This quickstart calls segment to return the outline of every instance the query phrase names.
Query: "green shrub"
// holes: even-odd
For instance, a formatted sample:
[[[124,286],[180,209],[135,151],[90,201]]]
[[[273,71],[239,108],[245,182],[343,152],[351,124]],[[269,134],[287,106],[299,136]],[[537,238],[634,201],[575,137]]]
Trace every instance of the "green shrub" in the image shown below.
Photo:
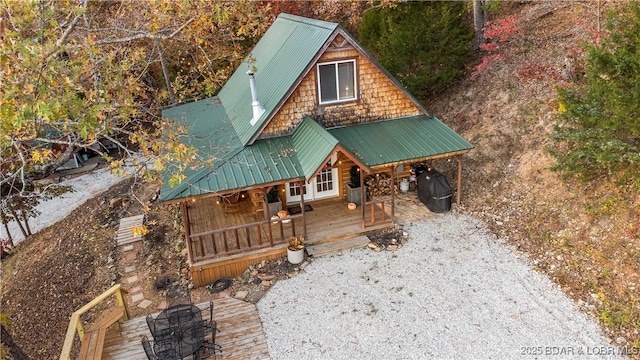
[[[570,87],[559,89],[559,116],[552,138],[556,144],[549,150],[556,159],[558,164],[552,169],[560,171],[567,176],[574,176],[585,181],[591,180],[597,177],[607,177],[622,183],[633,181],[640,184],[640,99],[640,10],[640,6],[631,2],[629,10],[620,15],[610,15],[607,26],[610,35],[603,39],[601,46],[587,46],[586,59],[586,76],[578,83]]]
[[[466,62],[472,54],[471,42],[474,35],[470,26],[465,20],[466,10],[463,2],[411,2],[399,4],[393,8],[379,8],[366,12],[359,26],[360,40],[366,49],[375,55],[382,65],[400,81],[415,96],[422,98],[431,93],[441,90],[461,75]]]

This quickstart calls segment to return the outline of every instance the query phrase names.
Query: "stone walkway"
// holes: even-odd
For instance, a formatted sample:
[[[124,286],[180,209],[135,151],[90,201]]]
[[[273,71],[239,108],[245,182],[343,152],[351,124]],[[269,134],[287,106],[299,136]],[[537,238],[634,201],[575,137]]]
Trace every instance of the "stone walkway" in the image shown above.
[[[130,287],[128,291],[130,298],[129,304],[133,304],[142,309],[146,309],[152,305],[152,301],[145,299],[143,291],[142,280],[139,273],[136,264],[138,257],[135,243],[143,239],[143,235],[135,235],[133,231],[135,227],[140,227],[143,225],[144,215],[138,215],[121,219],[116,239],[117,246],[122,246],[122,251],[124,256],[121,260],[124,264],[125,280],[126,287]],[[165,303],[157,307],[162,310],[166,307]]]

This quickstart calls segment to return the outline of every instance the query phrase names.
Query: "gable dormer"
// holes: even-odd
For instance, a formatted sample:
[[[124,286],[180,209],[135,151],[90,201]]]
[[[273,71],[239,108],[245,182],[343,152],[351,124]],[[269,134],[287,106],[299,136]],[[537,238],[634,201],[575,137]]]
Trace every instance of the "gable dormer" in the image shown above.
[[[326,128],[349,125],[422,114],[426,114],[426,110],[388,73],[342,29],[338,28],[325,45],[321,54],[309,68],[301,81],[264,129],[260,137],[265,138],[289,134],[304,116],[311,116]]]

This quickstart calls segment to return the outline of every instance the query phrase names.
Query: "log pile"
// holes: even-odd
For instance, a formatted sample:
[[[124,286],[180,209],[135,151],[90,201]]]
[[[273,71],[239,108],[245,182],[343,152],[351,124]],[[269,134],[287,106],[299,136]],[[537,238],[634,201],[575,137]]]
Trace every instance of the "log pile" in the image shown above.
[[[368,176],[365,180],[367,199],[371,199],[382,196],[391,195],[392,188],[396,195],[398,192],[397,186],[393,182],[392,177],[388,174],[383,173],[381,174],[376,174]]]

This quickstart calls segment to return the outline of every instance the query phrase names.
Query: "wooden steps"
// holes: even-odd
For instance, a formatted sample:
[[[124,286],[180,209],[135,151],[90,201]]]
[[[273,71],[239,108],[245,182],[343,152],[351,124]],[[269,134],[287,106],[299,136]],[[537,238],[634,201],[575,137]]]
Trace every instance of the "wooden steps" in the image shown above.
[[[323,256],[339,252],[350,249],[366,246],[370,241],[368,237],[364,235],[332,241],[327,241],[319,243],[312,245],[308,245],[306,248],[308,255],[316,257]]]
[[[113,308],[99,316],[88,328],[85,333],[85,337],[82,343],[79,355],[79,360],[90,359],[102,359],[102,352],[104,347],[107,330],[110,326],[114,324],[124,316],[124,307],[118,307]]]
[[[138,241],[142,240],[143,236],[134,236],[133,231],[134,227],[141,227],[143,224],[144,215],[139,215],[120,219],[119,228],[117,233],[116,240],[118,246],[124,245]]]

